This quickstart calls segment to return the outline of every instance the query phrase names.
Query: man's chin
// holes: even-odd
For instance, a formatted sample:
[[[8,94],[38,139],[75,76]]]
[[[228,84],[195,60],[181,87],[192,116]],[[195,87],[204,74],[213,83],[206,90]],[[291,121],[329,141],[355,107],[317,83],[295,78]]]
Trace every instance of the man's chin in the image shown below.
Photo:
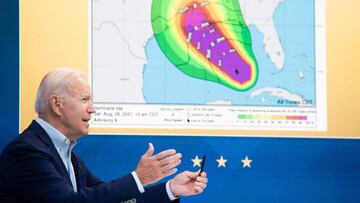
[[[88,135],[89,131],[89,129],[86,129],[88,130],[84,130],[82,133],[82,136],[84,136]]]

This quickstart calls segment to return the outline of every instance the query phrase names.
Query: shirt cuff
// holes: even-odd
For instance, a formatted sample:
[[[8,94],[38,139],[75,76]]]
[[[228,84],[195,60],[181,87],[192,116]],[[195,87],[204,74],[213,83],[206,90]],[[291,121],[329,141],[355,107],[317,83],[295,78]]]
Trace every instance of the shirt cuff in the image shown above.
[[[175,197],[171,191],[170,186],[170,180],[166,182],[166,191],[168,195],[170,200],[173,201],[178,198],[176,197]]]
[[[131,172],[131,173],[135,181],[137,186],[140,193],[144,193],[145,191],[145,190],[142,184],[135,171]]]

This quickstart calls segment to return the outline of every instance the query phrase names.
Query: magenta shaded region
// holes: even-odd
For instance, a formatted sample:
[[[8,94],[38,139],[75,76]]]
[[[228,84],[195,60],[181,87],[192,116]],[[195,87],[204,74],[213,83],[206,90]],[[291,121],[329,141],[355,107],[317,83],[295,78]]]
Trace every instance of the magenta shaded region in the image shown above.
[[[185,37],[187,38],[194,48],[200,51],[213,64],[220,69],[234,80],[242,84],[251,80],[251,69],[250,65],[246,63],[228,41],[226,37],[222,36],[215,24],[215,22],[209,22],[201,8],[193,8],[183,14],[182,25],[185,32]]]

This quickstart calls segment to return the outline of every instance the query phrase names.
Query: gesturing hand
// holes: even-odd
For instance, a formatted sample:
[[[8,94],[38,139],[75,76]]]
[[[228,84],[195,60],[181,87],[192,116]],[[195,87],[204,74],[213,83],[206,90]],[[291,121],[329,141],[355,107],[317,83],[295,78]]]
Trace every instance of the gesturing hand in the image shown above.
[[[170,182],[170,188],[173,195],[177,197],[182,196],[188,196],[202,193],[205,188],[206,188],[208,180],[206,176],[208,175],[204,172],[201,173],[201,176],[199,176],[199,172],[196,172],[184,171],[173,178]]]
[[[142,156],[135,171],[141,182],[143,186],[154,183],[161,179],[165,177],[173,174],[177,172],[177,167],[181,162],[181,154],[176,152],[174,149],[165,150],[153,156],[154,150],[154,146],[149,142],[149,147],[147,151]]]

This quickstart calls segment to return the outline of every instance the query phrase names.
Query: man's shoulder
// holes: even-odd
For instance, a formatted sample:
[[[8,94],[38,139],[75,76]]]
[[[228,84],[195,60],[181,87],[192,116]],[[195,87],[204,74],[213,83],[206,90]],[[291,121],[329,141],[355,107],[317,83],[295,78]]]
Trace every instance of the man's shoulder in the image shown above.
[[[19,135],[6,146],[1,154],[1,157],[0,162],[2,161],[1,159],[5,158],[15,160],[19,158],[23,158],[27,156],[31,156],[35,154],[46,154],[50,153],[48,145],[48,143],[43,140],[37,131],[35,125],[35,129],[31,125]]]

